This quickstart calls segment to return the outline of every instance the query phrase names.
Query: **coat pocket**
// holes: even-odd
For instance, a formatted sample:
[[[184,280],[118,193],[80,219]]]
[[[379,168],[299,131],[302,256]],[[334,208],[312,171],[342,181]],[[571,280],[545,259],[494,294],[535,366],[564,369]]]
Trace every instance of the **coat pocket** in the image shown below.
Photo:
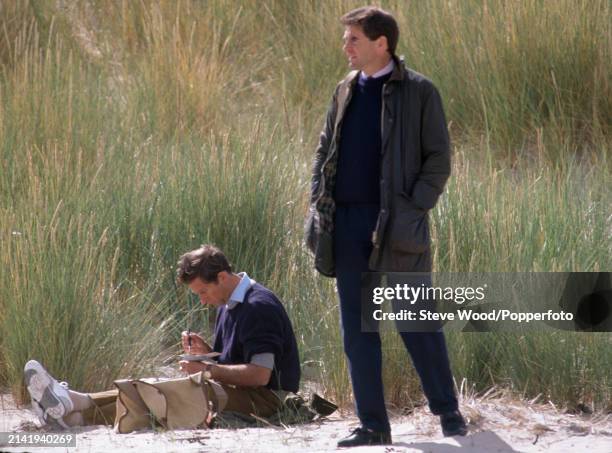
[[[391,222],[390,237],[390,243],[392,251],[397,251],[405,253],[418,254],[426,252],[430,247],[430,239],[428,221],[428,212],[417,207],[408,199],[405,196],[401,195],[396,198],[396,203]]]

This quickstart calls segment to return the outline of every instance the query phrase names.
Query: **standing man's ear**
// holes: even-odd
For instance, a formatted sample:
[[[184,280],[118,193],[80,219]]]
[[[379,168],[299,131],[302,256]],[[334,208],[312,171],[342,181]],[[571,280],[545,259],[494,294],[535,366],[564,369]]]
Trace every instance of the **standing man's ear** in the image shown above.
[[[383,50],[384,52],[388,52],[388,48],[389,49],[387,37],[383,35],[382,35],[376,40],[377,42],[377,46]]]

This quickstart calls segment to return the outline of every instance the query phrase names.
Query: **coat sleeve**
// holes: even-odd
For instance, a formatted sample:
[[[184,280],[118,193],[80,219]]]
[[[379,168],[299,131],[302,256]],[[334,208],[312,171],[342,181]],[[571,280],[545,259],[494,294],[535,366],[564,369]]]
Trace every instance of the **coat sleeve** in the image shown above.
[[[337,109],[337,96],[338,88],[336,88],[326,115],[325,123],[320,135],[318,145],[315,151],[315,156],[312,168],[311,193],[311,204],[315,200],[320,190],[321,176],[321,170],[329,151],[329,147],[333,136],[335,120]]]
[[[422,100],[421,143],[421,170],[413,187],[411,197],[413,201],[419,208],[428,210],[433,208],[443,190],[451,170],[449,136],[441,98],[437,90],[432,84],[428,84]]]

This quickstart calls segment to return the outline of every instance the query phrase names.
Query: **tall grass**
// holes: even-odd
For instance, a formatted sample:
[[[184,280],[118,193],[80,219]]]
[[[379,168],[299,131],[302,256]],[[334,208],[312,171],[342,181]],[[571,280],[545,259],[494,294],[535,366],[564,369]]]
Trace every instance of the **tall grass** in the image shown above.
[[[351,398],[338,323],[337,300],[332,281],[317,277],[301,241],[313,150],[332,89],[347,67],[339,48],[342,29],[336,19],[357,2],[211,1],[112,2],[95,0],[58,6],[50,2],[12,2],[2,5],[0,44],[0,261],[0,381],[20,393],[22,364],[34,356],[77,389],[101,390],[118,377],[146,373],[177,350],[177,332],[188,326],[210,335],[209,316],[174,280],[174,264],[181,253],[209,240],[223,248],[236,266],[276,291],[285,302],[295,325],[306,376],[343,404]],[[443,93],[455,145],[454,175],[432,218],[436,269],[446,271],[599,271],[611,269],[610,166],[610,39],[607,2],[489,2],[384,2],[398,16],[402,33],[399,51],[411,66],[431,77]],[[493,334],[451,334],[448,340],[457,380],[465,378],[482,390],[495,383],[532,397],[539,393],[564,404],[593,400],[597,407],[610,407],[610,335],[565,334],[516,336]],[[385,334],[385,383],[389,400],[399,406],[420,400],[418,381],[395,334]]]
[[[43,220],[31,217],[20,222],[15,219],[13,225],[19,225],[18,230],[5,231],[2,240],[3,269],[2,288],[2,352],[7,380],[17,395],[21,397],[20,390],[22,367],[28,357],[43,360],[58,376],[67,376],[76,388],[103,389],[112,384],[114,376],[146,370],[162,350],[166,323],[158,317],[160,301],[151,301],[146,291],[135,288],[125,279],[117,275],[118,249],[113,249],[106,231],[95,234],[96,214],[65,216],[60,202],[52,218]]]
[[[532,148],[539,132],[548,145],[545,152],[557,157],[562,150],[559,145],[570,145],[570,149],[584,150],[589,145],[603,141],[609,145],[609,128],[611,87],[609,81],[612,38],[609,19],[610,2],[568,1],[526,1],[518,3],[493,0],[447,2],[439,1],[413,3],[410,8],[396,8],[405,24],[403,41],[408,61],[435,79],[445,96],[450,119],[463,133],[484,132],[497,147]]]

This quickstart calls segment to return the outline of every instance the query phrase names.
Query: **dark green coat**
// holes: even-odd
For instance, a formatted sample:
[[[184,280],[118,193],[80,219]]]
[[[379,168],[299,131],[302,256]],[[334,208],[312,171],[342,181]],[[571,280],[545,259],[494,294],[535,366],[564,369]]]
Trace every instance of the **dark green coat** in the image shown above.
[[[402,61],[394,57],[395,67],[383,90],[383,102],[381,120],[382,152],[380,182],[381,188],[380,210],[376,230],[373,235],[373,251],[368,262],[372,271],[400,272],[426,272],[431,270],[430,238],[427,212],[434,207],[450,174],[450,150],[448,133],[441,98],[433,83],[419,73],[405,67]],[[306,243],[315,256],[315,268],[325,276],[335,277],[333,250],[333,222],[335,210],[333,195],[342,119],[358,77],[358,71],[351,71],[336,87],[315,155],[311,189],[311,205],[306,227]]]

